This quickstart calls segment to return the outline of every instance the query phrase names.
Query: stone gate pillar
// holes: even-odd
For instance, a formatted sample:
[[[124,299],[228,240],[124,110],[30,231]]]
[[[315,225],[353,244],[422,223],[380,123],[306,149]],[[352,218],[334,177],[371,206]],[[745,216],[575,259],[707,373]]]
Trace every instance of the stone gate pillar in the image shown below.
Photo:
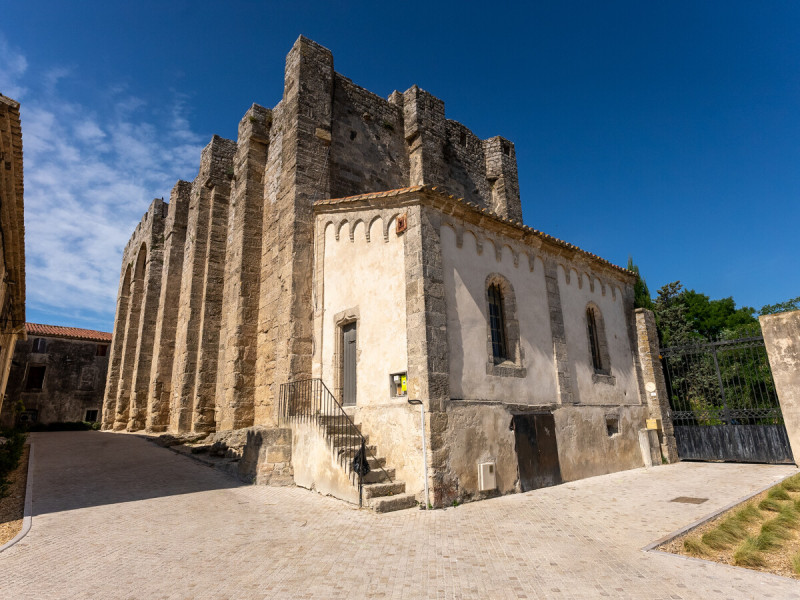
[[[778,314],[762,316],[759,319],[778,397],[795,463],[800,459],[800,310]]]
[[[679,461],[666,385],[660,360],[658,336],[653,312],[644,308],[640,308],[635,310],[638,351],[641,367],[641,373],[647,404],[650,410],[650,418],[658,419],[661,426],[660,433],[661,450],[662,454],[670,464]]]

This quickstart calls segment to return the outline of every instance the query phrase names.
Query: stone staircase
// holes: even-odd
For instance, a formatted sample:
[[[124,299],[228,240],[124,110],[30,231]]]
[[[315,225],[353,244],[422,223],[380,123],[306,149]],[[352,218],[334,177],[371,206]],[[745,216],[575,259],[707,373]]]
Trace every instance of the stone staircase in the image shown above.
[[[364,505],[376,512],[382,513],[416,507],[418,503],[415,494],[406,493],[406,484],[395,480],[395,469],[386,466],[386,458],[378,457],[377,448],[373,445],[369,445],[369,437],[361,432],[361,426],[356,423],[356,427],[367,442],[366,447],[370,472],[363,477],[363,495]],[[328,442],[343,468],[351,463],[358,449],[361,437],[352,432],[352,426],[338,424],[340,418],[320,416]],[[347,469],[351,482],[357,490],[358,484],[358,476]],[[350,434],[345,433],[349,428]]]

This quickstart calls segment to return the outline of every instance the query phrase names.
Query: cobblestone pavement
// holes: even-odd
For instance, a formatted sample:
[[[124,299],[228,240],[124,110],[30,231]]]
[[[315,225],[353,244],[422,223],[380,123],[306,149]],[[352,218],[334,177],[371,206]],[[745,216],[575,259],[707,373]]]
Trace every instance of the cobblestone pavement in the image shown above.
[[[637,599],[800,598],[800,585],[795,581],[728,566],[641,551],[643,546],[797,470],[793,467],[688,463],[612,474],[527,493],[430,512],[413,509],[379,516],[302,489],[243,486],[226,476],[132,435],[92,432],[34,434],[33,530],[19,543],[0,555],[0,599],[101,598],[171,599],[198,598],[633,598]],[[707,497],[709,502],[699,505],[668,502],[676,496]]]

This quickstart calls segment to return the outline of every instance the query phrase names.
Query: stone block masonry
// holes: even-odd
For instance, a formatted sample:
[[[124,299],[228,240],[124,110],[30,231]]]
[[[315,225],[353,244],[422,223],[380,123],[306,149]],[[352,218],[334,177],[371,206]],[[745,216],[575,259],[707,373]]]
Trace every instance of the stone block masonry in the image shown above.
[[[522,221],[514,144],[498,136],[482,141],[464,126],[445,118],[444,102],[416,86],[382,99],[335,72],[331,51],[301,36],[286,57],[283,99],[271,110],[254,104],[242,118],[236,142],[215,136],[201,154],[199,173],[193,182],[177,182],[168,204],[155,199],[124,250],[103,414],[103,428],[199,433],[275,424],[274,403],[280,384],[312,375],[313,334],[312,327],[313,203],[320,200],[421,184],[440,186],[506,219]],[[434,404],[447,395],[439,342],[432,351],[421,347],[408,368],[428,371],[422,380]],[[422,344],[433,344],[437,325],[435,285],[418,281],[421,304],[412,317],[421,320]],[[422,239],[429,216],[424,211],[411,218]],[[418,265],[421,275],[433,255],[421,248]]]

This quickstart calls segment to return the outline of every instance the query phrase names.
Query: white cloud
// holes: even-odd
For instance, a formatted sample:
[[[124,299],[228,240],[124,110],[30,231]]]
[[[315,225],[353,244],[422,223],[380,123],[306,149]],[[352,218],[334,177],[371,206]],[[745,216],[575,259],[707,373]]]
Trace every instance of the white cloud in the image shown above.
[[[175,94],[172,104],[165,112],[160,105],[150,112],[148,102],[127,92],[124,85],[106,89],[110,102],[86,107],[59,93],[59,84],[76,76],[74,70],[53,65],[40,74],[29,68],[23,54],[13,51],[0,36],[0,64],[11,65],[0,71],[0,91],[21,101],[24,159],[26,240],[27,312],[44,315],[53,323],[110,328],[113,321],[121,261],[121,251],[153,197],[167,197],[177,178],[191,178],[196,173],[202,147],[200,137],[192,130],[186,115],[186,99]]]
[[[21,54],[12,49],[4,38],[0,35],[0,65],[4,65],[0,71],[0,93],[15,100],[20,101],[24,96],[27,90],[19,82],[20,77],[27,71],[27,59]]]

